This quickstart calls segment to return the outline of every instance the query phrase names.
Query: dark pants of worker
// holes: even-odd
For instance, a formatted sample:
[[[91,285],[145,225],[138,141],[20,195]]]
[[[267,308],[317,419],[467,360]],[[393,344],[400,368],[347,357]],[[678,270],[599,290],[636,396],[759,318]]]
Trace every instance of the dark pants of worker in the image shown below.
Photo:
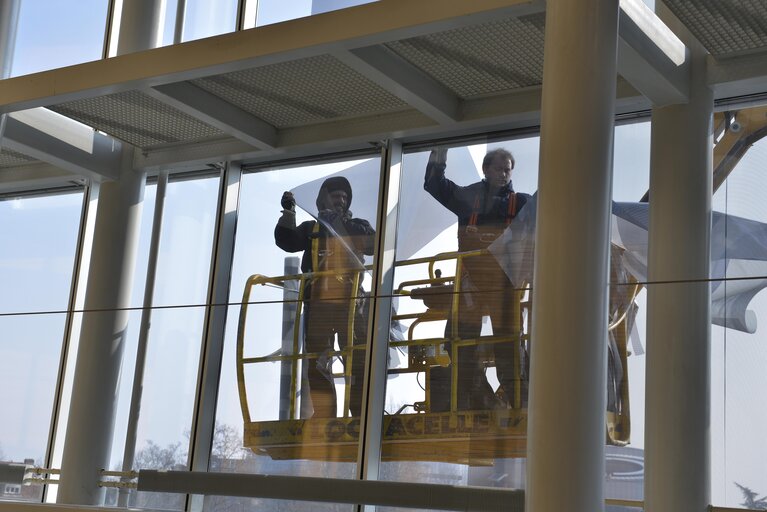
[[[308,366],[307,374],[310,395],[314,411],[313,417],[335,417],[337,413],[337,400],[335,384],[332,374],[332,363],[334,359],[326,354],[335,350],[335,340],[337,334],[339,347],[346,348],[349,342],[348,327],[349,301],[322,301],[312,300],[304,304],[305,353],[318,356],[304,361]],[[351,382],[346,382],[350,388],[350,411],[352,416],[359,416],[361,411],[362,393],[362,381],[364,372],[365,350],[354,350],[352,357]],[[353,336],[354,344],[365,344],[367,337],[367,307],[361,304],[354,317]],[[348,362],[344,359],[344,365]]]
[[[483,258],[474,265],[470,266],[462,279],[462,290],[457,318],[457,337],[461,340],[484,340],[480,337],[483,316],[490,316],[494,337],[509,337],[513,335],[514,325],[512,301],[514,289],[501,269],[493,262]],[[485,376],[485,361],[491,353],[494,357],[497,376],[507,403],[513,404],[515,368],[519,366],[520,376],[524,373],[524,364],[520,362],[522,354],[515,354],[515,345],[511,339],[502,342],[473,344],[458,348],[457,374],[457,410],[476,410],[491,409],[505,406],[504,402],[499,399]],[[451,367],[435,367],[430,370],[430,404],[432,412],[450,411],[451,387]],[[445,331],[445,348],[448,354],[452,354],[452,321],[448,320]],[[526,402],[526,382],[523,375],[521,392],[523,402]],[[492,337],[483,337],[488,342]]]

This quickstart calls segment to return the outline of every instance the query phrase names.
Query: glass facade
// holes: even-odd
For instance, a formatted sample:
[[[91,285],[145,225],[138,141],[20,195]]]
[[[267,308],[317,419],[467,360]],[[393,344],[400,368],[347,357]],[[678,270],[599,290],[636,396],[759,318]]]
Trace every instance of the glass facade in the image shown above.
[[[286,155],[272,149],[274,157],[209,162],[205,171],[199,162],[172,171],[164,197],[162,226],[154,226],[158,187],[155,167],[144,191],[138,250],[107,470],[200,470],[212,473],[320,477],[347,481],[363,479],[510,490],[526,490],[530,358],[535,351],[532,308],[540,140],[536,128],[491,133],[489,126],[438,139],[439,131],[407,136],[405,144],[353,143],[334,153],[320,144]],[[767,318],[767,233],[765,108],[716,113],[711,260],[711,490],[713,506],[760,508],[767,493],[767,441],[762,439],[767,420],[761,397],[767,387],[767,350],[760,335]],[[90,240],[82,236],[85,193],[82,188],[0,196],[0,385],[8,413],[0,423],[0,463],[60,467],[81,320],[84,290],[76,289],[78,256]],[[629,122],[617,122],[614,134],[606,373],[605,488],[606,510],[631,510],[644,499],[647,320],[648,293],[687,284],[700,297],[700,283],[681,274],[658,284],[648,279],[650,208],[650,115],[644,111]],[[236,31],[239,17],[252,16],[258,26],[368,3],[364,1],[226,2],[166,1],[163,42],[172,45],[177,11],[183,6],[183,42]],[[12,72],[15,76],[101,57],[108,2],[91,2],[79,33],[82,39],[70,62],[35,58],[56,45],[54,31],[35,26],[59,7],[29,0],[22,1]],[[145,492],[110,487],[104,502],[106,506],[223,512],[233,510],[357,510],[352,504]],[[54,501],[57,487],[0,482],[0,501]],[[314,140],[310,129],[285,123],[274,130],[287,140]],[[236,205],[225,209],[227,168],[239,167]],[[147,343],[146,367],[139,383],[133,383],[141,339]],[[151,307],[143,308],[148,269],[157,265]],[[149,239],[154,228],[162,229],[157,259],[150,262]],[[398,185],[386,208],[383,186],[397,173]],[[350,113],[325,113],[317,132]],[[226,299],[219,301],[213,289],[216,278],[225,282]],[[235,144],[224,133],[202,143]],[[562,400],[577,400],[579,389],[562,389]],[[287,93],[276,100],[309,109]],[[128,445],[136,445],[132,465],[123,460]],[[227,310],[219,330],[211,319],[220,310]],[[378,371],[386,375],[383,387],[371,384]],[[47,34],[29,47],[31,31]],[[140,410],[131,391],[141,384]],[[390,255],[393,285],[384,279]],[[384,232],[386,218],[396,219],[396,226]],[[435,51],[421,40],[407,44]],[[80,39],[63,32],[68,44]],[[387,512],[410,509],[379,506]],[[401,166],[384,164],[401,157]]]
[[[86,0],[75,2],[63,2],[55,0],[21,0],[17,31],[12,59],[11,76],[18,76],[100,59],[103,55],[109,2],[105,0]]]
[[[370,335],[367,331],[371,297],[381,161],[377,156],[249,170],[242,175],[224,350],[209,471],[358,478],[356,463],[360,450],[361,383]],[[471,197],[464,216],[455,196],[443,197],[428,179],[443,157],[445,177],[467,191],[507,155],[483,162],[485,155],[502,148],[513,154],[512,183],[518,197],[535,205],[538,161],[538,136],[405,150],[399,194],[394,287],[392,293],[387,386],[370,394],[385,393],[380,477],[387,480],[517,489],[525,487],[526,362],[535,338],[529,331],[531,271],[520,244],[493,253],[497,236],[483,233],[482,216],[472,225],[476,199]],[[736,507],[763,486],[758,412],[746,398],[760,390],[758,330],[764,277],[760,269],[762,216],[760,171],[766,145],[758,141],[716,191],[712,240],[713,311],[713,407],[714,503]],[[166,195],[146,371],[134,469],[189,469],[189,450],[220,182],[217,173],[169,181]],[[31,382],[22,395],[27,422],[3,422],[2,451],[5,460],[43,464],[47,447],[47,427],[52,409],[83,198],[82,192],[6,200],[6,251],[7,289],[19,288],[5,318],[7,332],[29,333],[52,349],[11,343],[2,378]],[[645,298],[648,203],[642,201],[649,184],[649,122],[616,126],[607,406],[606,490],[608,499],[641,501],[643,480]],[[121,468],[133,367],[157,185],[146,188],[129,344],[124,364],[111,466]],[[463,308],[483,308],[481,296],[497,293],[497,281],[503,277],[514,284],[497,304],[516,304],[510,327],[487,305],[473,326]],[[177,495],[131,494],[131,506],[183,510],[185,501]],[[207,497],[204,510],[225,510],[235,505],[281,510],[281,501]],[[474,224],[494,259],[472,268],[465,237],[477,235],[459,232]],[[522,205],[509,223],[520,241],[535,230]],[[332,283],[323,280],[325,271],[355,281],[318,298]],[[294,510],[347,510],[347,505],[294,504]],[[342,224],[326,219],[337,191]],[[504,273],[483,281],[483,272],[498,260]],[[46,249],[53,236],[58,240],[56,254]],[[109,491],[107,503],[117,504],[118,491]],[[306,241],[288,242],[303,229]],[[312,309],[322,311],[321,321],[311,320]],[[21,237],[19,230],[36,233],[38,238]],[[334,251],[347,255],[332,264]],[[358,268],[347,257],[358,254]]]
[[[0,387],[5,391],[3,401],[3,419],[0,423],[0,461],[45,466],[48,454],[49,433],[58,396],[58,378],[65,338],[72,281],[83,202],[83,191],[5,198],[0,201],[0,280],[3,289],[0,308],[0,330],[3,334],[0,350]],[[0,494],[0,499],[40,501],[42,486],[20,486],[18,493]]]
[[[262,26],[298,18],[355,6],[370,3],[377,0],[296,0],[289,2],[282,2],[278,0],[261,0],[257,2],[256,26]]]
[[[717,505],[759,509],[767,488],[767,444],[759,433],[767,426],[767,417],[763,408],[756,405],[767,386],[763,369],[767,354],[763,333],[767,320],[766,271],[767,247],[765,243],[767,231],[767,212],[763,198],[767,183],[763,171],[767,156],[767,141],[759,135],[764,107],[733,112],[733,120],[745,125],[740,129],[731,125],[721,135],[720,145],[727,147],[732,140],[752,139],[753,145],[734,166],[727,164],[728,156],[737,155],[737,151],[714,151],[714,162],[720,169],[733,168],[714,195],[714,215],[712,227],[712,378],[713,503]]]

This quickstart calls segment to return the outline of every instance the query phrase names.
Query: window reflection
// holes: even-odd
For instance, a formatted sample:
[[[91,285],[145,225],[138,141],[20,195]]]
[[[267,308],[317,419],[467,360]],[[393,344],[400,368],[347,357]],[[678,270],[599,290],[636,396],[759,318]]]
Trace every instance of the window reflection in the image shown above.
[[[67,315],[60,312],[67,310],[82,208],[83,194],[79,191],[74,193],[42,195],[0,201],[0,280],[3,290],[0,300],[0,311],[7,316],[0,317],[0,330],[3,334],[0,346],[0,389],[6,390],[3,396],[3,419],[0,423],[0,462],[44,466],[54,403]],[[0,483],[0,500],[26,500],[39,501],[42,495],[42,485],[17,485],[8,481],[12,492],[2,492],[4,483]],[[59,312],[29,315],[25,312]]]
[[[103,53],[108,0],[80,0],[76,2],[64,2],[57,0],[22,0],[11,72],[13,77],[100,59]]]
[[[759,404],[767,385],[767,378],[763,369],[767,359],[767,346],[764,342],[764,331],[767,320],[767,240],[767,209],[764,199],[767,187],[764,171],[767,160],[767,124],[767,107],[754,107],[715,114],[714,185],[712,236],[712,326],[712,504],[727,507],[759,508],[767,491],[767,473],[764,462],[767,455],[767,443],[761,434],[767,427],[767,414]]]
[[[244,435],[239,440],[242,450],[211,466],[212,471],[263,473],[353,478],[358,454],[362,378],[369,335],[367,331],[380,168],[380,159],[376,158],[342,161],[284,169],[268,169],[244,174],[241,181],[240,207],[229,301],[243,305],[230,307],[227,320],[224,358],[216,422]],[[205,510],[218,510],[239,501],[233,498],[208,498]],[[320,505],[296,503],[297,510],[349,510],[349,505]],[[266,510],[278,510],[279,502],[259,499]]]
[[[383,445],[383,478],[453,484],[525,488],[528,363],[535,338],[530,329],[536,202],[538,138],[530,138],[464,147],[438,148],[404,155],[394,292],[396,304],[390,345],[395,349],[390,357]],[[608,384],[606,489],[610,495],[626,499],[641,499],[643,467],[642,440],[631,446],[630,381],[643,390],[643,372],[630,371],[630,355],[642,356],[641,343],[632,333],[637,325],[644,331],[643,293],[633,272],[631,256],[646,250],[646,225],[641,241],[630,237],[639,228],[633,218],[614,230],[610,302]],[[618,162],[630,162],[623,171],[616,171],[616,197],[640,199],[645,192],[648,173],[648,159],[637,155],[637,140],[647,140],[640,150],[649,153],[649,131],[646,124],[640,129],[616,130],[616,145],[631,151],[616,150]]]
[[[528,159],[537,143],[533,141],[436,149],[404,155],[394,292],[396,299],[391,346],[396,348],[395,357],[390,357],[383,445],[383,474],[386,479],[407,480],[418,474],[418,481],[471,485],[490,485],[503,479],[502,486],[522,487],[526,444],[527,364],[530,349],[529,326],[532,236],[534,232],[534,193],[536,165]],[[518,168],[516,150],[526,158]],[[515,475],[512,482],[499,475]],[[478,465],[493,469],[479,472]]]
[[[295,0],[290,2],[286,2],[278,0],[259,0],[257,8],[256,26],[262,26],[298,18],[355,6],[373,2],[377,0]]]
[[[158,256],[153,307],[147,343],[147,352],[139,418],[130,418],[129,413],[142,310],[131,311],[124,367],[131,369],[122,373],[111,462],[112,469],[122,470],[128,421],[138,421],[133,469],[183,470],[188,468],[190,438],[197,386],[198,369],[206,308],[208,283],[219,188],[218,175],[200,178],[171,180],[167,186]],[[134,278],[132,306],[142,305],[155,198],[158,187],[151,185],[146,188],[140,239],[138,270]],[[175,510],[184,509],[185,497],[179,494],[151,493],[130,491],[127,502],[129,506]],[[118,491],[110,488],[105,502],[114,505],[118,499]]]
[[[182,41],[189,41],[231,32],[236,29],[238,0],[219,0],[214,2],[210,0],[186,0]]]

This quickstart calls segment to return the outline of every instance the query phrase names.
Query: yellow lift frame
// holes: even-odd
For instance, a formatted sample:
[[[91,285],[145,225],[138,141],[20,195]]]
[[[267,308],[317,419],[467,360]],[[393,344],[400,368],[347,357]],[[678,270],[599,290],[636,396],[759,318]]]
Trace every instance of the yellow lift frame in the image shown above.
[[[426,308],[421,312],[392,315],[392,321],[411,321],[404,341],[389,340],[390,347],[406,347],[408,352],[407,367],[389,370],[393,373],[426,373],[425,400],[412,405],[415,413],[398,412],[384,416],[382,460],[434,461],[486,465],[496,458],[526,457],[527,410],[523,405],[521,363],[517,361],[514,379],[514,396],[509,398],[509,409],[457,411],[457,365],[451,365],[451,411],[430,413],[429,373],[432,367],[449,365],[458,358],[458,349],[463,346],[508,342],[515,343],[515,353],[520,354],[524,343],[529,344],[531,339],[522,316],[529,316],[531,305],[528,287],[517,290],[512,303],[514,323],[512,337],[486,336],[475,339],[458,339],[456,321],[459,312],[460,280],[454,276],[444,277],[435,269],[436,263],[454,261],[459,276],[464,259],[483,255],[485,250],[463,253],[444,253],[431,257],[398,262],[397,267],[428,264],[428,278],[401,282],[393,294],[403,297],[412,296],[414,290],[433,294],[450,293],[449,308]],[[238,389],[244,424],[244,445],[259,454],[266,454],[275,459],[307,459],[355,462],[358,453],[360,419],[345,412],[343,418],[297,418],[297,392],[300,379],[299,361],[316,359],[321,354],[301,353],[300,324],[305,285],[313,279],[327,275],[349,273],[349,271],[309,273],[272,277],[255,274],[247,280],[243,294],[239,323],[236,360]],[[245,357],[245,334],[252,289],[260,285],[282,286],[291,281],[299,282],[291,354],[276,354],[260,357]],[[244,369],[246,365],[290,361],[291,371],[289,420],[253,421],[250,414]],[[607,412],[606,439],[610,444],[625,445],[629,442],[630,424],[628,377],[620,383],[620,409]],[[349,410],[352,359],[356,352],[367,349],[365,344],[351,345],[356,297],[351,297],[348,320],[349,346],[322,355],[345,358],[346,362],[344,372],[333,376],[345,379],[344,412]],[[445,354],[441,347],[446,341],[443,337],[422,339],[415,338],[415,328],[421,323],[447,320],[451,315],[453,320],[451,354]],[[627,304],[617,320],[608,327],[614,336],[623,368],[627,367],[628,330],[626,326]],[[634,285],[630,298],[632,303],[640,286]],[[356,273],[354,290],[358,288],[359,271]]]

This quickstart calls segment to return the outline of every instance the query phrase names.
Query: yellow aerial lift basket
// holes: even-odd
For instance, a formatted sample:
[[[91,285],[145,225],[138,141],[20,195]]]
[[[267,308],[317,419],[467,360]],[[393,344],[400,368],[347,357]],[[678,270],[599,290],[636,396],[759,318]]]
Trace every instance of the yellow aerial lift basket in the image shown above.
[[[365,344],[353,344],[356,297],[349,297],[348,335],[349,345],[331,353],[304,353],[300,336],[304,292],[307,282],[332,272],[318,272],[274,277],[254,275],[247,280],[243,294],[239,323],[236,360],[239,395],[244,421],[244,445],[257,453],[277,459],[304,459],[351,462],[357,460],[360,432],[360,418],[349,416],[351,359],[364,356]],[[527,353],[532,339],[527,327],[531,306],[529,287],[516,290],[508,307],[512,309],[514,321],[511,336],[482,336],[476,339],[459,339],[454,326],[450,354],[444,351],[445,337],[418,339],[415,328],[426,323],[453,319],[452,325],[457,326],[461,280],[454,276],[443,277],[435,267],[438,262],[454,264],[458,276],[464,259],[481,255],[484,250],[467,253],[445,253],[432,257],[397,262],[397,267],[419,265],[428,267],[428,276],[422,279],[402,281],[394,291],[394,295],[424,302],[421,311],[392,315],[392,322],[409,323],[405,340],[389,340],[389,346],[407,352],[407,366],[389,369],[389,373],[425,373],[424,399],[411,405],[413,412],[399,411],[383,416],[382,459],[482,464],[497,458],[525,457],[527,418],[523,361],[515,361],[514,396],[505,398],[509,408],[486,410],[457,410],[457,367],[458,349],[463,346],[513,342],[516,354]],[[253,287],[265,285],[283,287],[290,282],[296,290],[291,349],[260,357],[245,357],[246,329]],[[628,312],[639,289],[638,285],[621,286],[620,305],[613,305],[611,312],[613,320],[609,327],[614,363],[621,366],[619,381],[613,382],[616,396],[607,413],[606,437],[609,444],[624,445],[629,442],[630,424],[627,369]],[[344,371],[333,376],[344,385],[344,416],[335,418],[300,418],[299,400],[301,381],[301,366],[321,356],[345,359]],[[252,421],[247,394],[259,392],[246,386],[245,366],[278,362],[290,365],[289,407],[283,420]],[[451,407],[447,412],[430,412],[429,372],[436,367],[451,367]],[[494,366],[493,357],[488,357],[484,364]],[[251,319],[252,325],[258,325],[258,319]]]

